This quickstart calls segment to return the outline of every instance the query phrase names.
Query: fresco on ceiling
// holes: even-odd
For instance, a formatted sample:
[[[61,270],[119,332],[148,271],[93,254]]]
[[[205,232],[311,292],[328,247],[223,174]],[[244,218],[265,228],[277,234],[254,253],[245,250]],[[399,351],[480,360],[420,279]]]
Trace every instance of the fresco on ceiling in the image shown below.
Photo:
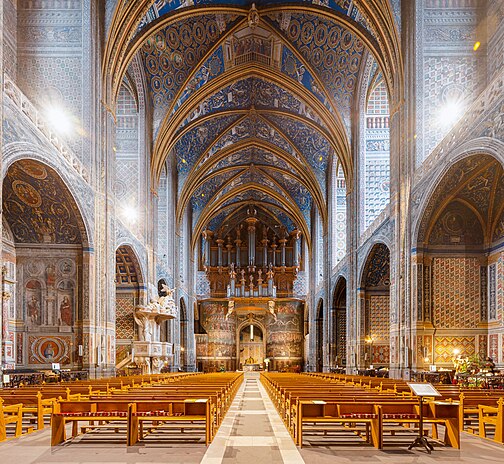
[[[223,209],[232,204],[237,203],[241,201],[252,201],[256,202],[261,205],[269,208],[274,207],[278,208],[278,211],[285,211],[285,207],[281,203],[274,199],[272,197],[261,191],[255,190],[248,190],[239,194],[228,200],[222,205],[218,209]],[[308,229],[310,228],[311,220],[310,211],[311,210],[307,209],[303,212],[303,216],[306,222]],[[310,195],[310,209],[312,203]],[[288,227],[287,223],[283,224]]]
[[[318,179],[323,192],[326,193],[326,174],[328,167],[328,162],[332,149],[326,138],[319,132],[299,121],[286,116],[274,115],[267,115],[267,119],[271,121],[276,127],[281,127],[283,132],[293,143],[304,156],[313,170]]]
[[[253,106],[258,109],[280,109],[292,113],[308,117],[320,125],[324,127],[323,123],[312,108],[302,101],[298,99],[290,92],[273,83],[261,78],[249,77],[233,83],[219,90],[201,102],[199,104],[184,121],[181,127],[200,117],[220,111],[238,109],[247,109]]]
[[[387,246],[382,243],[374,245],[369,255],[363,272],[362,285],[367,288],[372,287],[386,287],[390,286],[390,252]]]
[[[219,47],[205,62],[195,74],[187,83],[182,94],[177,101],[171,113],[173,115],[182,104],[195,92],[201,87],[224,71],[224,60],[222,47]]]
[[[363,42],[343,27],[319,16],[299,13],[292,13],[287,25],[283,18],[274,14],[268,16],[274,26],[284,29],[286,38],[316,71],[333,98],[345,120],[349,120],[349,111],[353,97],[357,80],[357,76],[364,47]]]
[[[499,167],[497,162],[491,163],[489,167],[468,182],[456,196],[459,197],[474,205],[484,218],[488,216],[489,210],[493,199],[492,190],[495,184],[496,179],[500,177],[502,171]]]
[[[38,162],[31,160],[23,160],[15,163],[10,167],[3,182],[3,211],[17,243],[81,244],[83,225],[75,201],[67,188],[56,172],[50,168]]]
[[[293,231],[296,227],[294,223],[288,215],[282,210],[271,205],[267,205],[266,207],[273,215],[287,230],[289,232]]]
[[[218,5],[228,4],[234,6],[243,6],[248,7],[251,1],[245,0],[155,0],[138,26],[138,31],[143,29],[157,18],[181,8],[189,6],[202,6],[215,4]],[[305,0],[298,3],[312,3],[316,5],[323,5],[343,14],[360,23],[367,28],[367,25],[361,16],[357,7],[354,5],[352,0]],[[274,0],[266,3],[270,4],[297,3],[287,0]],[[392,0],[395,12],[398,8],[399,0]]]
[[[200,212],[210,200],[213,200],[214,196],[224,185],[227,182],[232,178],[236,176],[240,173],[240,168],[235,170],[232,170],[218,174],[212,177],[206,177],[207,180],[195,190],[191,198],[191,205],[193,212]]]
[[[248,116],[240,120],[237,124],[233,126],[219,138],[208,151],[208,155],[199,161],[198,168],[210,157],[217,152],[229,146],[231,146],[241,141],[249,139],[258,138],[275,145],[282,150],[288,153],[294,154],[296,153],[292,146],[275,129],[266,123],[263,119],[256,116],[252,117]]]
[[[160,106],[165,107],[172,103],[181,87],[186,81],[189,74],[224,32],[226,28],[237,19],[228,15],[223,15],[224,26],[218,23],[215,15],[202,15],[197,17],[187,18],[171,25],[147,39],[142,48],[142,55],[145,67],[148,84],[151,91],[154,106]],[[220,69],[220,65],[212,60],[209,64],[208,73]]]
[[[261,185],[269,188],[282,197],[286,197],[286,192],[280,188],[269,178],[261,171],[254,167],[251,167],[244,171],[233,179],[227,185],[223,187],[205,201],[205,198],[199,197],[197,204],[194,196],[191,201],[191,205],[193,206],[193,225],[196,225],[203,208],[210,204],[214,205],[223,197],[238,187],[245,185],[250,185],[252,189],[256,185]]]
[[[209,221],[208,226],[209,229],[214,231],[220,229],[225,221],[237,211],[242,206],[229,205],[225,208],[219,208],[219,212]]]
[[[310,217],[310,213],[313,202],[312,196],[309,190],[295,178],[285,173],[274,170],[269,170],[268,173],[272,178],[282,186],[294,200],[297,205],[302,212],[308,224],[309,223]]]
[[[308,90],[316,96],[319,100],[323,104],[332,112],[332,108],[321,90],[317,85],[314,78],[309,71],[307,71],[303,63],[297,59],[291,50],[287,46],[282,46],[282,53],[281,70],[304,86]]]
[[[229,205],[225,208],[219,208],[219,213],[214,216],[210,221],[208,225],[209,229],[214,231],[219,230],[228,219],[236,214],[239,209],[247,208],[249,206],[239,206]],[[262,203],[259,208],[266,210],[282,225],[289,231],[292,231],[295,227],[294,223],[290,217],[279,207],[274,206],[270,203]]]
[[[426,234],[433,216],[443,205],[448,198],[459,199],[468,204],[481,215],[485,224],[485,236],[491,236],[491,227],[496,225],[494,221],[504,201],[504,173],[502,165],[492,157],[488,155],[479,155],[466,158],[455,164],[445,175],[432,195],[423,216],[419,231],[418,241],[422,242],[427,239]],[[492,224],[488,223],[491,216]],[[495,228],[493,240],[495,240]]]
[[[190,170],[196,161],[216,138],[220,136],[230,125],[239,118],[235,115],[216,117],[192,129],[181,137],[175,144],[174,151],[177,161],[177,168],[179,175],[179,188],[181,187]]]
[[[280,209],[284,209],[284,206],[279,202],[261,191],[255,190],[247,190],[249,191],[244,191],[234,196],[221,205],[222,209],[232,204],[242,202],[270,203],[280,208]]]
[[[254,184],[264,186],[274,191],[279,195],[284,196],[285,192],[274,183],[263,171],[258,169],[254,166],[252,166],[244,171],[229,184],[216,194],[213,201],[217,201],[231,191],[244,184]]]
[[[272,153],[257,147],[250,147],[237,151],[227,156],[217,163],[208,171],[210,173],[229,166],[246,166],[252,163],[258,166],[263,165],[273,165],[280,169],[289,170],[293,172],[296,172],[292,165],[288,164],[281,158]]]
[[[429,236],[429,244],[434,245],[483,245],[484,237],[480,222],[474,212],[467,206],[458,202],[451,202],[444,210],[436,222]]]

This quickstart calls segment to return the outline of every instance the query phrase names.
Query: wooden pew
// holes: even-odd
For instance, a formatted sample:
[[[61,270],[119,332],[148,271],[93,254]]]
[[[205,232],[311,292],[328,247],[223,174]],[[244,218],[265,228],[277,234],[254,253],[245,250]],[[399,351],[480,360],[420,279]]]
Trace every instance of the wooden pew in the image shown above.
[[[480,437],[487,438],[486,424],[495,427],[494,441],[500,443],[504,443],[504,398],[500,398],[498,401],[496,406],[479,405],[479,433]]]
[[[108,400],[90,401],[87,400],[75,401],[64,400],[57,403],[52,417],[51,446],[55,446],[63,443],[66,439],[66,423],[72,422],[72,438],[78,435],[78,421],[86,421],[91,424],[97,421],[122,421],[127,424],[128,416],[128,402]]]
[[[40,391],[35,394],[27,393],[22,389],[16,394],[10,393],[6,395],[0,389],[0,395],[5,405],[14,405],[20,403],[22,404],[22,412],[23,416],[28,415],[35,416],[38,430],[44,429],[44,416],[52,414],[54,406],[56,402],[56,398],[49,398],[43,399]]]
[[[374,412],[374,403],[338,403],[334,402],[330,403],[320,400],[301,400],[298,405],[297,422],[294,439],[296,445],[303,447],[303,425],[308,423],[315,424],[342,424],[354,424],[352,425],[364,424],[367,442],[371,441],[377,449],[382,441],[381,434],[382,429],[379,416]]]
[[[15,437],[21,436],[22,432],[22,404],[11,404],[4,407],[4,402],[2,398],[0,398],[0,442],[1,442],[7,439],[7,424],[16,424],[15,429]]]
[[[210,401],[203,399],[188,399],[180,401],[138,401],[130,404],[128,419],[127,442],[127,446],[135,445],[139,441],[143,439],[143,435],[144,423],[151,423],[151,428],[156,429],[160,429],[167,423],[171,423],[182,429],[187,426],[193,428],[195,424],[202,423],[205,429],[205,444],[208,445],[212,440],[214,436],[212,414]]]
[[[109,389],[102,394],[74,400],[63,400],[59,402],[53,417],[52,437],[51,442],[54,447],[66,440],[65,431],[65,423],[72,423],[72,438],[78,434],[78,422],[86,422],[90,425],[83,430],[107,426],[115,428],[110,422],[122,422],[127,425],[127,444],[135,444],[143,435],[143,423],[151,422],[151,429],[159,428],[161,424],[171,423],[170,427],[185,428],[205,428],[205,443],[208,444],[213,438],[227,409],[236,393],[243,378],[243,374],[228,373],[209,375],[199,374],[198,379],[186,378],[177,383],[146,384],[142,387],[137,386],[127,389]]]

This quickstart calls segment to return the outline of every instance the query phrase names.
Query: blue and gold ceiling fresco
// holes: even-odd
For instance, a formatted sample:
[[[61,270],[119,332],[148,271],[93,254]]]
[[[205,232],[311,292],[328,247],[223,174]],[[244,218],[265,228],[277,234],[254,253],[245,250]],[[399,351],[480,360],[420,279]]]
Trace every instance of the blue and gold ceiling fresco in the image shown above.
[[[144,17],[141,21],[138,28],[140,31],[158,18],[184,7],[193,6],[210,5],[214,4],[219,5],[248,6],[255,2],[257,7],[265,5],[272,5],[286,3],[292,4],[297,2],[285,0],[275,0],[266,2],[259,0],[218,0],[214,1],[210,0],[154,0],[151,6]],[[367,25],[360,14],[358,8],[354,5],[352,0],[304,0],[298,3],[305,3],[325,6],[345,15],[367,27]]]
[[[16,243],[77,244],[82,244],[85,231],[81,217],[74,199],[66,186],[56,172],[48,166],[33,160],[26,159],[14,163],[9,169],[3,183],[3,212],[8,223]]]
[[[217,22],[215,15],[201,15],[201,16],[184,19],[160,31],[145,41],[142,51],[148,83],[154,105],[164,107],[172,103],[179,90],[183,87],[182,100],[188,97],[190,93],[218,74],[222,71],[222,52],[220,58],[218,53],[201,65],[201,61],[209,49],[225,31]],[[196,65],[200,68],[199,78],[195,76],[187,82],[187,78]],[[229,15],[224,16],[225,27],[237,19]]]
[[[248,202],[263,206],[267,212],[290,231],[295,227],[310,231],[313,206],[322,212],[327,211],[328,171],[335,156],[346,174],[353,162],[350,148],[358,78],[364,68],[363,57],[369,56],[366,46],[378,48],[375,39],[377,32],[371,29],[352,0],[258,1],[156,0],[151,3],[132,40],[144,65],[153,113],[153,174],[158,176],[166,159],[174,159],[177,170],[177,221],[186,207],[191,208],[194,227],[220,228],[227,217]]]

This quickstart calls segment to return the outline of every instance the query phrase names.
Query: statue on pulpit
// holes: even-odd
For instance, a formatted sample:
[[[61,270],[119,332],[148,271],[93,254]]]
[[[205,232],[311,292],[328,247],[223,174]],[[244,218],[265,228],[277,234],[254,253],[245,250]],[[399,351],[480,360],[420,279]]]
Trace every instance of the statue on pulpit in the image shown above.
[[[174,294],[175,288],[171,289],[165,284],[163,282],[161,292],[166,294],[159,297],[157,302],[161,311],[175,310],[175,305]]]
[[[153,330],[152,325],[152,321],[149,317],[138,312],[134,312],[133,314],[135,322],[136,322],[139,328],[139,337],[141,341],[149,342],[152,341]]]

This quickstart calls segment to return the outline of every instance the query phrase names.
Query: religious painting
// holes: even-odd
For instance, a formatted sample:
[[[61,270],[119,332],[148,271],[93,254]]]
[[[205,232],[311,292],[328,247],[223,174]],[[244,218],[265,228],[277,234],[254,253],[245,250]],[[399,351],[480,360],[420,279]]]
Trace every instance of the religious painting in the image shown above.
[[[23,356],[24,351],[23,348],[23,333],[17,333],[16,336],[16,362],[19,366],[20,365],[24,363]]]
[[[59,283],[58,286],[58,307],[59,311],[58,316],[59,326],[72,326],[73,322],[73,283],[67,280]]]
[[[233,51],[235,59],[242,57],[248,56],[257,58],[258,55],[266,58],[271,58],[272,47],[271,40],[262,37],[254,36],[249,36],[239,39],[235,39],[233,42]]]
[[[26,284],[25,289],[26,321],[28,325],[32,327],[41,325],[41,316],[42,294],[42,288],[41,283],[37,280],[29,280]]]
[[[54,336],[46,337],[30,336],[29,339],[30,352],[29,361],[30,364],[50,364],[54,362],[58,362],[62,364],[68,364],[70,361],[70,351],[69,351],[72,341],[71,337]]]

